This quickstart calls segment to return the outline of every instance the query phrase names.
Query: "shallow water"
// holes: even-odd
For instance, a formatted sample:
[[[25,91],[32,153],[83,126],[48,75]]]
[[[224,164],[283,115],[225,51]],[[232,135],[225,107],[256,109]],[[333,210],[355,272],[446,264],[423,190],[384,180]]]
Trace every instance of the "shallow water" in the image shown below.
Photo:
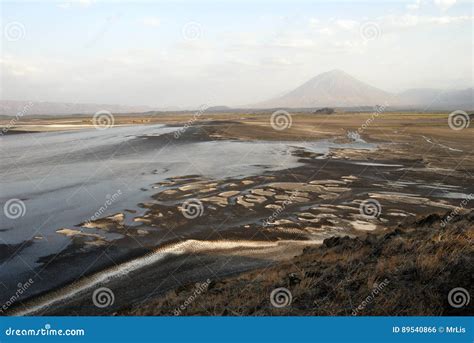
[[[199,174],[207,177],[220,179],[254,175],[262,172],[290,168],[300,165],[298,158],[291,153],[300,147],[318,153],[327,153],[330,147],[374,148],[371,144],[356,142],[349,144],[337,144],[326,140],[322,141],[298,143],[293,142],[181,141],[168,134],[162,139],[151,140],[148,136],[160,136],[180,129],[157,125],[120,127],[104,130],[86,130],[63,132],[49,132],[4,136],[0,138],[0,145],[2,152],[2,163],[0,167],[0,204],[4,204],[10,199],[21,199],[25,205],[24,216],[13,220],[2,215],[0,225],[1,244],[17,244],[30,240],[34,243],[0,265],[0,277],[11,277],[21,272],[32,270],[36,267],[38,258],[59,252],[70,244],[70,238],[55,232],[62,227],[72,228],[80,223],[90,219],[106,202],[110,203],[105,211],[100,213],[102,217],[128,209],[137,209],[137,203],[151,201],[150,197],[155,191],[151,185],[171,177]],[[108,234],[108,238],[117,238],[115,234]]]

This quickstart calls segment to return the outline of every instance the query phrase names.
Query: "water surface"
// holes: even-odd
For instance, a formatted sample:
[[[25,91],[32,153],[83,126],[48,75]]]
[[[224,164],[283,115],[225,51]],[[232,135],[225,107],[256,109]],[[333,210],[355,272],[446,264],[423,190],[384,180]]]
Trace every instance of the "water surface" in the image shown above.
[[[33,243],[0,264],[0,277],[11,278],[26,271],[34,271],[40,257],[55,254],[67,247],[72,239],[55,232],[62,227],[70,228],[89,219],[109,200],[114,200],[101,215],[105,216],[129,209],[138,209],[137,204],[150,201],[154,190],[151,185],[171,177],[200,174],[206,177],[220,179],[250,176],[267,171],[291,168],[300,165],[299,158],[292,153],[300,147],[318,153],[327,153],[330,147],[373,148],[371,144],[356,142],[349,144],[337,144],[327,140],[301,143],[286,142],[196,141],[175,138],[171,133],[181,128],[158,125],[120,127],[104,130],[89,129],[76,131],[33,133],[0,137],[2,160],[0,171],[0,202],[3,206],[9,199],[21,199],[25,205],[25,215],[14,220],[2,215],[0,225],[0,244],[19,244],[29,241]],[[118,234],[100,232],[108,238],[118,238]]]

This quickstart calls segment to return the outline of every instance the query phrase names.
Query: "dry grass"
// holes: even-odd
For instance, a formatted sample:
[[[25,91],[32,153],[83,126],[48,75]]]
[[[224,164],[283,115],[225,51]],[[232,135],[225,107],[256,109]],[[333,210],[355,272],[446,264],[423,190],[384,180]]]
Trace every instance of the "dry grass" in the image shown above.
[[[463,287],[473,294],[474,262],[474,212],[456,217],[444,228],[440,228],[441,216],[433,215],[386,232],[377,234],[368,234],[364,239],[343,237],[327,239],[321,247],[307,248],[301,256],[264,270],[259,270],[211,283],[207,291],[199,296],[182,311],[181,315],[251,315],[349,315],[386,279],[389,283],[361,310],[357,310],[357,315],[473,315],[473,301],[467,306],[457,310],[447,303],[448,292],[455,287]],[[131,307],[118,313],[122,315],[172,315],[174,309],[181,305],[194,292],[194,284],[168,293],[165,297],[154,299],[139,308]],[[285,287],[291,291],[293,298],[291,305],[281,309],[272,307],[269,300],[270,292],[277,287]]]

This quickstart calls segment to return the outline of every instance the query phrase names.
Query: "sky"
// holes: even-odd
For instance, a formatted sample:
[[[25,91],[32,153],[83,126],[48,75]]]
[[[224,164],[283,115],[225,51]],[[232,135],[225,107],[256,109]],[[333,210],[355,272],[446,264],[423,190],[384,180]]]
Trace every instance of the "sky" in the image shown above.
[[[441,0],[427,1],[258,1],[96,1],[92,0],[58,1],[1,1],[0,26],[2,30],[0,66],[1,70],[0,99],[153,106],[158,108],[198,106],[202,104],[235,106],[253,104],[285,93],[322,72],[340,69],[363,81],[387,91],[397,92],[412,88],[426,88],[457,89],[473,87],[474,22],[472,1]]]

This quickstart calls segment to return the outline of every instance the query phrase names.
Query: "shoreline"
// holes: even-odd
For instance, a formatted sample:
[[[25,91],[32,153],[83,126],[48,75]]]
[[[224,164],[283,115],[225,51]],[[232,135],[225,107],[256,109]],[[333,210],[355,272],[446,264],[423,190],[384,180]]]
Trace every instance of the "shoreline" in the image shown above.
[[[270,263],[285,259],[291,259],[288,255],[301,253],[304,247],[316,244],[321,244],[322,242],[285,241],[271,242],[245,241],[197,241],[189,240],[187,241],[161,247],[152,252],[140,257],[131,260],[112,268],[107,269],[81,279],[57,290],[26,302],[23,309],[12,309],[8,314],[13,316],[36,315],[60,315],[63,310],[56,308],[59,304],[81,302],[88,302],[89,293],[83,294],[94,287],[105,286],[111,283],[122,281],[128,273],[136,273],[145,268],[152,268],[162,262],[175,259],[179,260],[190,254],[205,254],[244,257],[266,260]],[[275,252],[280,252],[284,257],[275,258]]]
[[[107,275],[110,265],[100,251],[107,251],[115,259],[122,255],[119,269],[135,264],[156,248],[160,230],[166,229],[173,239],[165,244],[184,244],[191,241],[210,241],[215,246],[175,258],[189,268],[177,274],[183,283],[202,281],[201,276],[191,271],[191,266],[204,273],[209,266],[214,266],[219,273],[217,279],[274,263],[272,253],[260,258],[257,250],[248,248],[249,255],[233,255],[231,249],[220,255],[215,251],[220,249],[215,242],[236,241],[269,246],[290,240],[299,250],[303,245],[317,244],[336,236],[363,237],[369,233],[393,229],[397,225],[418,215],[425,215],[458,208],[461,199],[447,197],[453,194],[474,194],[471,180],[463,170],[474,170],[474,158],[466,158],[460,170],[448,169],[456,150],[466,149],[465,135],[451,136],[448,142],[436,145],[410,132],[398,137],[397,141],[387,141],[388,131],[383,134],[373,129],[362,136],[367,142],[378,142],[378,150],[332,149],[323,158],[318,154],[301,148],[294,151],[302,166],[240,178],[211,179],[193,175],[172,178],[154,185],[156,192],[149,203],[140,204],[145,214],[134,217],[135,227],[126,226],[119,214],[95,220],[81,228],[80,232],[87,233],[89,229],[121,234],[125,237],[113,242],[104,241],[100,236],[74,233],[71,228],[65,228],[64,234],[71,234],[73,244],[58,255],[52,263],[43,260],[52,271],[65,267],[74,257],[76,262],[102,258],[78,283],[87,283],[87,279]],[[258,138],[265,140],[319,140],[326,138],[326,130],[334,131],[332,139],[347,142],[346,131],[355,123],[338,122],[339,128],[334,128],[336,118],[327,115],[328,127],[321,131],[316,124],[307,129],[308,117],[303,115],[300,123],[295,118],[293,127],[286,133],[271,132],[258,117],[257,122],[209,121],[198,121],[187,130],[183,139],[188,143],[212,140],[231,140],[246,141]],[[116,296],[118,307],[99,309],[92,304],[89,286],[65,302],[63,307],[44,311],[45,314],[65,314],[69,313],[98,314],[114,313],[124,306],[125,300],[136,301],[152,290],[149,284],[162,282],[150,269],[159,267],[164,278],[171,271],[157,261],[139,268],[148,272],[136,275],[142,285],[136,290],[125,289],[134,284],[126,278],[110,281],[118,290]],[[189,220],[182,215],[182,202],[189,198],[198,199],[203,207],[205,215]],[[377,200],[381,205],[381,216],[367,219],[358,212],[366,199]],[[35,303],[71,288],[72,295],[77,285],[72,284],[25,301],[25,305]],[[166,291],[179,288],[181,283],[166,281],[158,291],[162,296]],[[429,154],[423,154],[415,151],[414,141],[427,147]],[[441,177],[444,181],[436,186],[438,194],[424,187],[437,182]],[[12,313],[20,313],[25,306],[18,303],[11,308]],[[435,141],[442,141],[449,131],[441,130]],[[149,144],[158,144],[167,138],[149,138]],[[224,265],[230,257],[238,259],[235,265]],[[85,308],[85,312],[77,311],[81,306]],[[450,150],[444,146],[455,147]]]

